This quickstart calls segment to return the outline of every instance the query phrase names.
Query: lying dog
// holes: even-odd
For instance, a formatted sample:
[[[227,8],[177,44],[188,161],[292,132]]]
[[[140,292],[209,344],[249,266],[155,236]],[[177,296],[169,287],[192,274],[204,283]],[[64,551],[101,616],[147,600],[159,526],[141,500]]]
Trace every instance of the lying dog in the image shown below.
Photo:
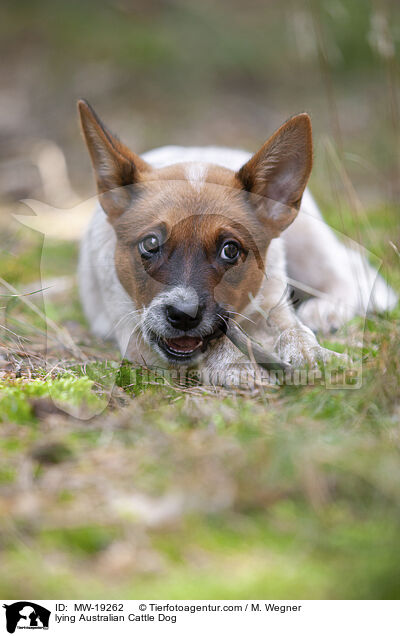
[[[159,366],[199,367],[211,382],[220,383],[227,371],[255,370],[249,360],[225,335],[229,324],[238,325],[267,351],[275,351],[281,360],[297,367],[327,360],[333,353],[319,345],[313,332],[334,330],[357,314],[363,314],[368,310],[384,311],[395,306],[396,296],[361,253],[342,244],[324,222],[310,194],[305,190],[312,166],[312,139],[310,118],[306,113],[295,116],[281,126],[255,155],[232,149],[163,147],[138,157],[109,132],[86,101],[79,101],[79,109],[83,132],[95,172],[99,197],[99,206],[82,243],[79,271],[79,280],[82,303],[93,332],[100,337],[116,339],[123,356],[135,362]],[[300,291],[314,293],[295,311],[288,293],[288,281]]]

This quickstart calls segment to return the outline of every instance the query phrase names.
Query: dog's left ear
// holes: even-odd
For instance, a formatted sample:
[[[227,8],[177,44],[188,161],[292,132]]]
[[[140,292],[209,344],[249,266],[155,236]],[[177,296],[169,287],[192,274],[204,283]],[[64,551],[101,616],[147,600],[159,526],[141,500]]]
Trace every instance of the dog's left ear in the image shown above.
[[[291,224],[297,215],[300,205],[302,196],[312,168],[312,141],[311,120],[307,114],[303,113],[292,118],[278,129],[274,134],[262,147],[239,171],[236,175],[244,189],[255,195],[252,199],[257,209],[257,213],[267,229],[270,237],[276,237]]]

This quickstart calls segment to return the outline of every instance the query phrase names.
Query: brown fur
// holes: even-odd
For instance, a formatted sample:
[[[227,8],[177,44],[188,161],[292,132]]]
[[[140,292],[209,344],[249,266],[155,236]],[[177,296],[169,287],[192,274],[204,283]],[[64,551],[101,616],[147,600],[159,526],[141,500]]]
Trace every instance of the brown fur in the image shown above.
[[[235,187],[210,184],[205,192],[197,193],[182,179],[179,168],[174,175],[169,170],[168,179],[140,185],[141,195],[132,207],[113,222],[117,237],[117,247],[115,255],[116,267],[121,283],[140,308],[148,305],[154,296],[173,282],[193,287],[200,291],[206,289],[216,295],[215,300],[224,306],[230,305],[240,311],[248,302],[248,293],[256,294],[263,278],[264,256],[269,242],[257,218],[249,219],[244,207],[242,191]],[[154,266],[143,261],[135,246],[142,237],[159,230],[164,237],[163,261]],[[218,248],[222,238],[235,240],[243,247],[243,255],[235,266],[228,268],[218,260]],[[259,236],[261,240],[256,244],[252,236]]]

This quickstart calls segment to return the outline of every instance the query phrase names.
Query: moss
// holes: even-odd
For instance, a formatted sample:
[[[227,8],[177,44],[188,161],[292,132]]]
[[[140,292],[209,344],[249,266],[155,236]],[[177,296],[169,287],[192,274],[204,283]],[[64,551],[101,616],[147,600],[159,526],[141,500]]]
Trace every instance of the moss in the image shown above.
[[[93,391],[94,381],[87,377],[76,377],[70,374],[66,374],[61,377],[47,380],[37,379],[29,381],[21,377],[8,382],[0,381],[0,421],[11,421],[23,424],[32,424],[37,421],[32,407],[32,400],[37,398],[48,397],[57,403],[75,406],[84,406],[95,408],[105,403]]]

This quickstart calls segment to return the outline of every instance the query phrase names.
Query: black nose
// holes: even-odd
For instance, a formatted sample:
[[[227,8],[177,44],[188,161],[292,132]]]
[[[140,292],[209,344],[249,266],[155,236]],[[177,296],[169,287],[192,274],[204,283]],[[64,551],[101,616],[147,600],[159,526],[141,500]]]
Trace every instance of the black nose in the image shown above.
[[[187,331],[196,327],[200,322],[202,315],[202,311],[200,307],[197,303],[193,303],[181,301],[166,306],[166,313],[168,322],[175,328]]]

